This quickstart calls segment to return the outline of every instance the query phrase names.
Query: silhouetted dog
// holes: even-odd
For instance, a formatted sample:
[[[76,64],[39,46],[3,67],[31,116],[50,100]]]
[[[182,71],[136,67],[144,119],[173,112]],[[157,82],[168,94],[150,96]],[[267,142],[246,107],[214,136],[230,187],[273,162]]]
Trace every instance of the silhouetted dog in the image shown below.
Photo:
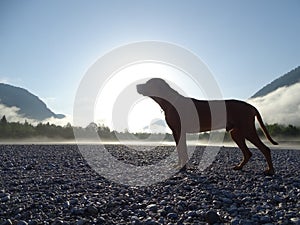
[[[173,133],[177,148],[179,160],[178,167],[184,167],[188,160],[186,141],[186,133],[195,133],[225,128],[230,133],[232,138],[243,152],[243,160],[233,168],[240,171],[248,161],[252,155],[245,143],[246,139],[255,145],[264,154],[268,167],[265,172],[266,175],[274,175],[274,170],[270,150],[258,137],[255,126],[255,117],[256,117],[267,139],[274,145],[278,145],[270,136],[263,122],[260,114],[256,108],[246,102],[235,100],[220,100],[206,101],[189,98],[183,96],[169,86],[163,79],[153,78],[148,81],[144,84],[137,85],[137,92],[145,96],[148,96],[158,103],[164,112],[166,121]]]

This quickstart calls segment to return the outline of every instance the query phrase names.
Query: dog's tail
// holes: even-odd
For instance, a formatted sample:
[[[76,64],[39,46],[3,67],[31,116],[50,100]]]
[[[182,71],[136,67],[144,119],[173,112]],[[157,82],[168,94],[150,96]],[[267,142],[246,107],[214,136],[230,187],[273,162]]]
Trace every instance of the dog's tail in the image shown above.
[[[260,125],[261,129],[262,129],[265,136],[273,145],[278,145],[278,143],[272,139],[268,131],[265,126],[261,116],[258,110],[256,108],[255,110],[255,114],[258,121]]]

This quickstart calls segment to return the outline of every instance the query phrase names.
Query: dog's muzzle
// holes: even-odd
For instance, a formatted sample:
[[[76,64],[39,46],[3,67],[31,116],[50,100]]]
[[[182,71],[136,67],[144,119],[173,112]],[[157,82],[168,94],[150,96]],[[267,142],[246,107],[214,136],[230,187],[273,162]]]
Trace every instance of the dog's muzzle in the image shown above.
[[[144,90],[143,92],[144,88],[144,84],[140,84],[136,86],[137,90],[138,93],[144,95]]]

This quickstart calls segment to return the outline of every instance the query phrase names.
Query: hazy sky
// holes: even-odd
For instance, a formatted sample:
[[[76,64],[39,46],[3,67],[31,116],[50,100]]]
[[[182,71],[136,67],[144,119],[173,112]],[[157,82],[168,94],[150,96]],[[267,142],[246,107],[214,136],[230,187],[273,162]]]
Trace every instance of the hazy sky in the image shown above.
[[[164,0],[132,1],[128,0],[86,1],[67,0],[35,1],[28,1],[1,0],[0,5],[0,81],[23,87],[35,94],[47,102],[48,106],[57,113],[72,114],[73,103],[75,94],[81,79],[89,67],[101,56],[112,49],[133,42],[151,40],[170,42],[184,47],[192,51],[204,61],[213,73],[225,98],[247,99],[264,85],[299,65],[300,53],[300,1],[296,0],[280,1],[272,0],[258,1],[212,1],[190,0],[186,1]]]

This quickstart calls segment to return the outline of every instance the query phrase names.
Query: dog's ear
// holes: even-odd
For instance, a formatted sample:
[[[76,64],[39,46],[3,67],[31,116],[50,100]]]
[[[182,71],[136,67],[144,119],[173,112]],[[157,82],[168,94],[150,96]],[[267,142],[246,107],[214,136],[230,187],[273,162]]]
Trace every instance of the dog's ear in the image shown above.
[[[169,86],[166,81],[160,78],[153,78],[149,80],[146,82],[150,85],[161,86],[165,85],[164,86],[166,85]]]

